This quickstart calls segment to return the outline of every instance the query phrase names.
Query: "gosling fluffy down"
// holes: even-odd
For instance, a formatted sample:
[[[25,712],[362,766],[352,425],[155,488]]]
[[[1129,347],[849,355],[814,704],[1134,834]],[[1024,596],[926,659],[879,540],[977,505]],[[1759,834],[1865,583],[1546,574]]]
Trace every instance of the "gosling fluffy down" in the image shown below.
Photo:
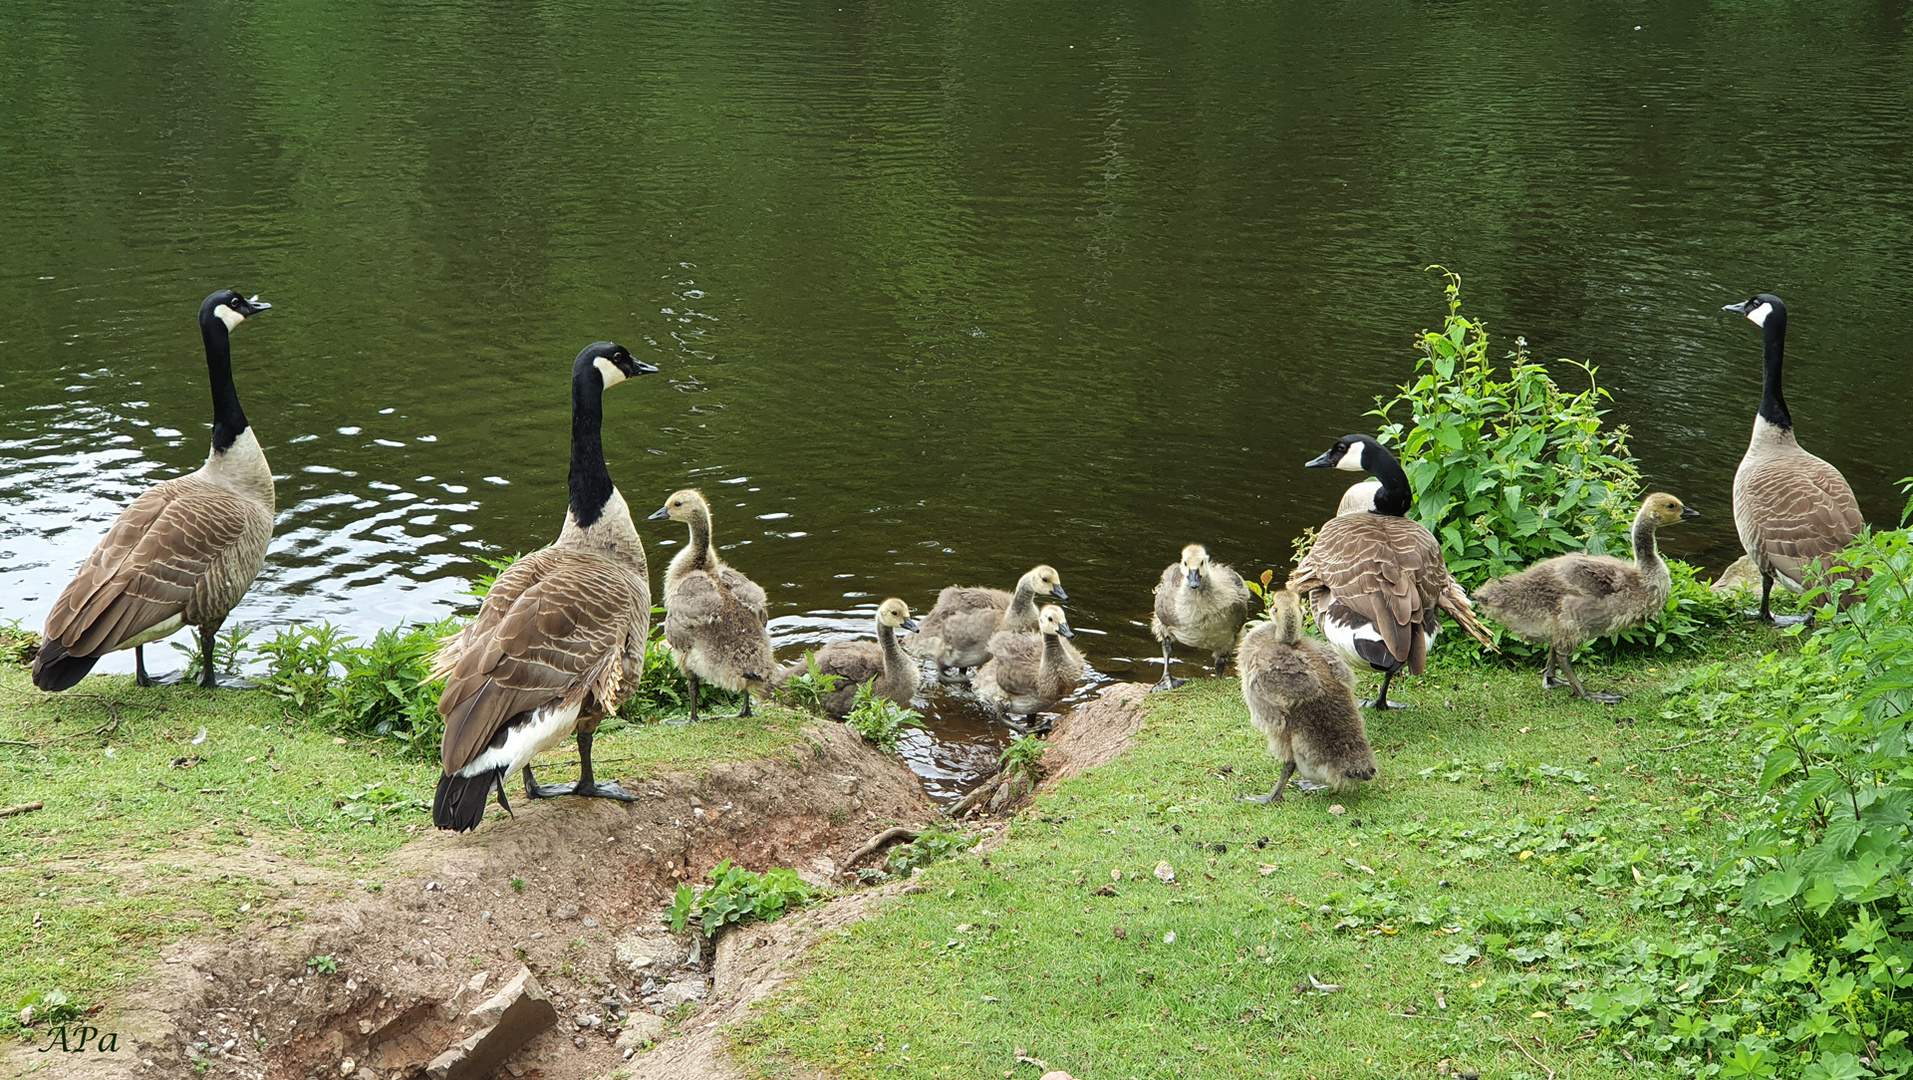
[[[710,508],[699,492],[687,489],[675,493],[650,518],[678,520],[689,527],[688,543],[670,562],[664,579],[665,637],[690,687],[690,722],[697,719],[700,682],[708,682],[745,696],[739,718],[751,716],[750,690],[763,687],[777,673],[766,627],[768,614],[765,590],[719,558],[713,545]]]
[[[1248,797],[1248,801],[1278,803],[1292,775],[1299,775],[1302,787],[1318,786],[1341,790],[1376,777],[1378,770],[1353,691],[1354,673],[1333,647],[1303,635],[1300,599],[1295,591],[1286,589],[1274,594],[1270,620],[1253,627],[1240,641],[1237,656],[1242,692],[1253,726],[1267,737],[1269,752],[1283,765],[1277,782],[1269,794]]]
[[[1014,593],[989,588],[952,586],[943,589],[931,611],[921,620],[921,630],[911,638],[908,647],[914,655],[936,662],[939,676],[956,677],[959,672],[982,665],[990,656],[989,641],[999,631],[1019,633],[1036,631],[1039,616],[1034,597],[1040,595],[1068,600],[1056,569],[1041,564],[1022,576]]]
[[[920,674],[916,661],[905,654],[896,637],[898,629],[916,631],[920,626],[901,599],[889,598],[880,605],[875,616],[877,641],[835,641],[786,666],[777,676],[778,686],[807,673],[813,658],[820,674],[838,676],[835,688],[823,696],[822,703],[827,715],[841,719],[851,711],[859,688],[872,683],[875,694],[907,707],[918,689]]]
[[[1041,610],[1037,632],[997,632],[989,641],[990,658],[977,673],[973,686],[979,698],[1002,713],[1028,716],[1050,708],[1074,691],[1085,675],[1084,657],[1064,639],[1073,636],[1061,608],[1050,604]]]
[[[1639,626],[1663,609],[1671,590],[1671,574],[1657,550],[1657,529],[1699,515],[1672,495],[1657,492],[1646,496],[1631,528],[1635,561],[1583,554],[1561,555],[1480,586],[1473,601],[1486,614],[1525,640],[1550,647],[1543,673],[1544,690],[1570,685],[1576,696],[1605,703],[1622,701],[1620,694],[1586,692],[1572,666],[1571,655],[1584,642]],[[1566,675],[1565,681],[1554,678],[1557,665]]]
[[[1187,682],[1170,676],[1172,647],[1177,642],[1212,654],[1216,676],[1220,676],[1238,635],[1253,606],[1253,598],[1239,574],[1227,565],[1211,562],[1204,546],[1192,543],[1183,549],[1179,561],[1165,568],[1156,587],[1151,632],[1162,644],[1164,672],[1155,689],[1169,689]]]

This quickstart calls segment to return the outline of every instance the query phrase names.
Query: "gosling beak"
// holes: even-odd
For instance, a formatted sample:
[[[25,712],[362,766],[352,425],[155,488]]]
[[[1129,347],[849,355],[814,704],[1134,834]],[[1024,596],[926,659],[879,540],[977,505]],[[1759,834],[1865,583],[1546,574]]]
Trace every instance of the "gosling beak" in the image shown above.
[[[1073,638],[1074,634],[1070,627],[1066,624],[1058,626],[1057,633],[1066,638]]]
[[[1189,569],[1186,571],[1187,577],[1186,586],[1191,589],[1196,589],[1200,588],[1202,584],[1200,574],[1196,569]]]
[[[666,520],[669,516],[669,506],[659,507],[659,509],[648,516],[647,520]]]
[[[919,622],[913,617],[907,618],[900,624],[902,629],[914,632],[919,631],[920,627]]]
[[[1332,449],[1305,463],[1304,468],[1325,468],[1334,467],[1341,457]]]
[[[1690,506],[1684,506],[1680,515],[1682,519],[1692,519],[1700,516],[1700,512],[1696,509]]]
[[[1052,587],[1051,593],[1056,599],[1060,600],[1067,601],[1069,598],[1063,587],[1058,583]]]

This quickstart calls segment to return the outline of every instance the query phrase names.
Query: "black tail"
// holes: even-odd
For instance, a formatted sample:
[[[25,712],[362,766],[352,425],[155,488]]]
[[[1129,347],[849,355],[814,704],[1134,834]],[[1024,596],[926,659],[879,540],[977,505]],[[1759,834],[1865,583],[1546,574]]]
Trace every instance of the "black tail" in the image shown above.
[[[504,769],[498,768],[485,771],[472,776],[442,775],[437,786],[433,809],[433,821],[438,828],[463,832],[475,829],[481,822],[488,800],[502,778]]]
[[[31,668],[31,678],[36,687],[44,691],[53,692],[64,691],[79,683],[97,663],[97,657],[72,656],[57,640],[47,639],[41,642]]]

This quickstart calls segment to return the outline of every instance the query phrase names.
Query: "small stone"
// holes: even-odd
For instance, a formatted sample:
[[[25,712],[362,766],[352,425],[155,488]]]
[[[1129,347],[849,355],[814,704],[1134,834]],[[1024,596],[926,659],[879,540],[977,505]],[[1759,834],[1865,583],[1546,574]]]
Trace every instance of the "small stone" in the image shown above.
[[[633,1013],[625,1019],[622,1031],[616,1041],[615,1046],[627,1056],[649,1044],[660,1040],[667,1027],[667,1023],[663,1018],[645,1013]]]
[[[346,1059],[340,1063],[340,1072],[341,1076],[348,1076],[356,1070],[356,1063],[351,1059]]]
[[[574,920],[580,918],[580,908],[574,904],[567,903],[558,905],[554,910],[553,915],[554,919],[561,921]]]
[[[369,1067],[362,1066],[354,1076],[354,1080],[377,1080],[377,1074]]]
[[[1075,1080],[1072,1076],[1066,1072],[1061,1070],[1053,1070],[1042,1075],[1041,1080]]]
[[[492,921],[492,915],[490,911],[486,910],[487,911],[481,911],[480,916],[481,921],[488,923]]]
[[[442,891],[442,887],[439,882],[433,881],[428,883],[425,887],[427,891]]]
[[[603,1019],[601,1015],[581,1011],[573,1015],[573,1020],[581,1029],[596,1029],[603,1025]]]
[[[582,1036],[574,1036],[572,1040],[574,1047],[580,1050],[586,1049],[588,1044]]]
[[[600,925],[597,919],[590,917],[585,917],[582,922],[585,927],[589,929],[596,929]]]
[[[1172,883],[1177,879],[1171,864],[1166,861],[1159,861],[1154,869],[1153,874],[1156,879],[1165,883]]]
[[[362,1036],[370,1034],[374,1026],[369,1019],[361,1019],[358,1023],[359,1030]]]
[[[1328,813],[1339,816],[1347,813],[1346,808],[1340,804],[1334,804],[1328,807]]]

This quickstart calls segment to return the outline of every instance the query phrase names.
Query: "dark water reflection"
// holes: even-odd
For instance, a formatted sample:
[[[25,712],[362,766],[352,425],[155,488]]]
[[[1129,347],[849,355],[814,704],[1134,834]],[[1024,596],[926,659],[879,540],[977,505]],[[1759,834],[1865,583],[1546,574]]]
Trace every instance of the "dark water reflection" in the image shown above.
[[[527,551],[551,539],[562,511],[567,364],[584,342],[613,337],[664,369],[607,402],[613,474],[639,512],[687,483],[711,495],[726,556],[768,586],[782,647],[868,626],[867,604],[897,594],[921,611],[952,580],[1006,586],[1038,560],[1060,567],[1091,659],[1107,676],[1149,678],[1148,591],[1160,567],[1192,538],[1244,569],[1285,568],[1290,538],[1332,511],[1340,483],[1298,467],[1341,433],[1372,428],[1371,399],[1409,373],[1408,337],[1441,314],[1431,261],[1463,271],[1471,306],[1510,341],[1598,362],[1650,479],[1707,513],[1667,546],[1716,568],[1734,555],[1728,488],[1759,392],[1757,332],[1717,309],[1762,288],[1793,307],[1789,395],[1804,443],[1845,470],[1873,522],[1898,516],[1891,481],[1910,472],[1907,265],[1913,246],[1908,5],[1581,4],[971,5],[897,9],[793,3],[230,3],[203,9],[55,1],[0,12],[0,615],[33,623],[112,516],[143,485],[198,466],[209,418],[192,313],[214,286],[258,291],[277,306],[235,339],[241,392],[280,477],[281,523],[264,576],[234,618],[247,627],[328,618],[357,632],[454,610],[473,555]],[[932,701],[936,737],[915,751],[928,776],[961,775],[1004,737],[956,699]]]

